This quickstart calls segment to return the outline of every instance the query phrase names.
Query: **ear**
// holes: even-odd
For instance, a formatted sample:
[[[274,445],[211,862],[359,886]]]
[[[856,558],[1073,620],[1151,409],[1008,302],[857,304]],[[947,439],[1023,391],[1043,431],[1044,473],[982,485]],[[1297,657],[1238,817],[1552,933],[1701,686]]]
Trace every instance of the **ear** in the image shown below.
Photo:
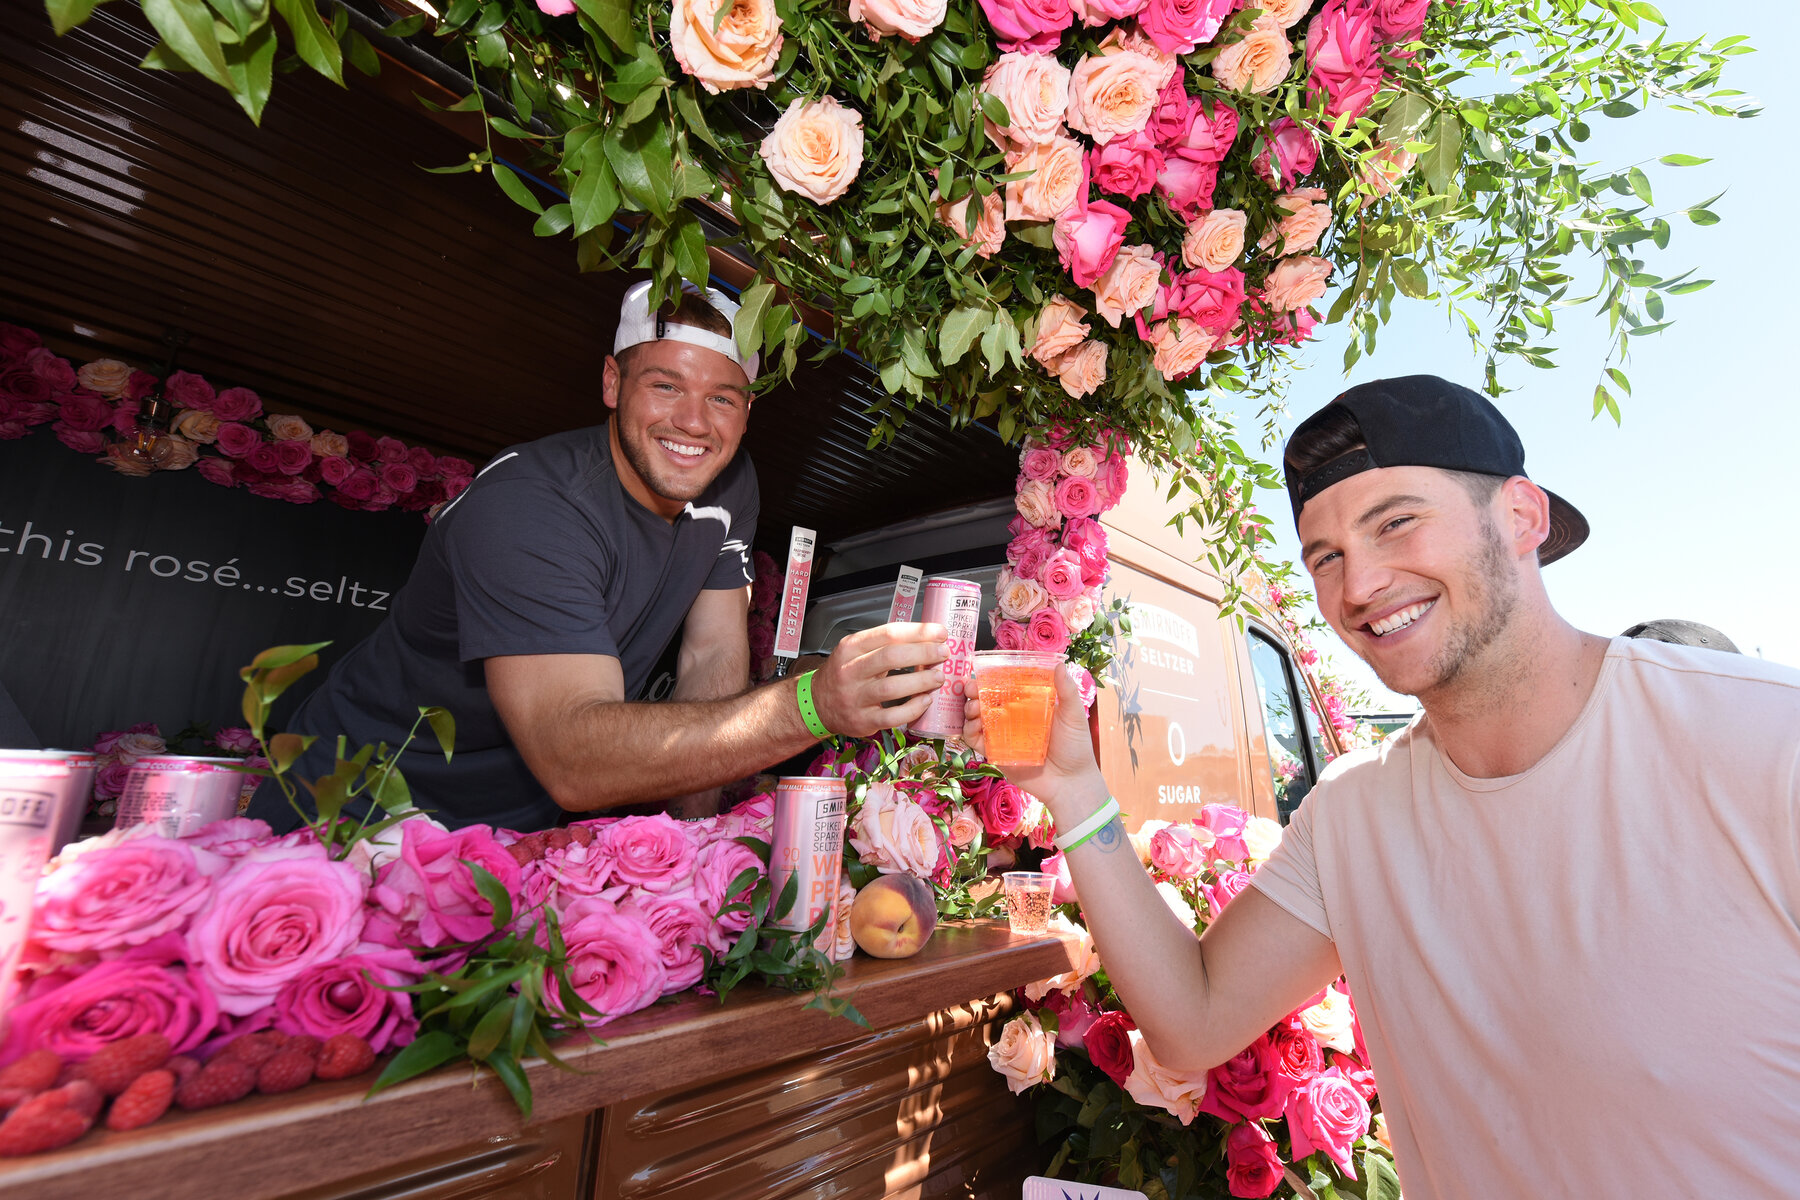
[[[1547,540],[1550,527],[1549,499],[1545,491],[1524,476],[1513,476],[1503,483],[1494,501],[1500,530],[1517,557],[1533,554]]]
[[[617,410],[619,403],[622,378],[618,362],[613,355],[607,355],[603,368],[603,402],[607,408]]]

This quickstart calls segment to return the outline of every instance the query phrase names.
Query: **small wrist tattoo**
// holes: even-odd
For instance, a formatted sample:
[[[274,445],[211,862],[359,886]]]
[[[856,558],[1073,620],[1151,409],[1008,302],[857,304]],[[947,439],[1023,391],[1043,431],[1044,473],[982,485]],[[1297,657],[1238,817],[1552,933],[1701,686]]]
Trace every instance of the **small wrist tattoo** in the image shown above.
[[[1104,852],[1113,852],[1128,839],[1120,819],[1116,817],[1091,837],[1091,843]]]

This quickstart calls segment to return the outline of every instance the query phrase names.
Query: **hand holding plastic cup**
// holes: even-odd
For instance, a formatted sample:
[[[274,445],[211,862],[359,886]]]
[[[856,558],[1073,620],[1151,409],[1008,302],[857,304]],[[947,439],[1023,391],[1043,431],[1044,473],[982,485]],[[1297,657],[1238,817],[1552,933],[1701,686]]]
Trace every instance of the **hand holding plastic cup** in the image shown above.
[[[1038,872],[1005,872],[1002,877],[1010,931],[1017,934],[1037,935],[1046,933],[1052,905],[1052,894],[1056,879],[1054,875]]]
[[[1046,761],[1052,721],[1057,705],[1055,673],[1065,660],[1061,653],[1033,651],[980,651],[973,654],[975,683],[980,702],[987,761],[998,766],[1040,766]]]

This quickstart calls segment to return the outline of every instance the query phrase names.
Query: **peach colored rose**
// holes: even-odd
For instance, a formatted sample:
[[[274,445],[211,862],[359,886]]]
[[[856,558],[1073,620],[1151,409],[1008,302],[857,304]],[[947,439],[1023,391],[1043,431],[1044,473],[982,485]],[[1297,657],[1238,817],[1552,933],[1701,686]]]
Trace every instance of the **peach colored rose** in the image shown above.
[[[124,392],[133,370],[130,366],[117,360],[101,359],[83,365],[76,373],[77,379],[81,386],[109,399],[116,398]]]
[[[1285,29],[1293,26],[1310,11],[1312,0],[1258,0],[1257,6],[1262,10],[1262,15],[1276,21]]]
[[[316,457],[348,456],[349,451],[348,439],[343,435],[326,430],[314,433],[308,444]]]
[[[1014,1018],[1003,1027],[1000,1038],[988,1049],[989,1064],[1006,1078],[1009,1090],[1016,1094],[1033,1085],[1051,1082],[1055,1073],[1055,1036],[1042,1028],[1034,1014],[1026,1013]]]
[[[1220,338],[1192,319],[1170,318],[1151,326],[1151,341],[1154,347],[1153,365],[1164,378],[1171,381],[1185,377],[1197,368],[1216,345]]]
[[[1265,817],[1253,816],[1246,823],[1243,838],[1250,862],[1257,865],[1267,860],[1281,841],[1284,829],[1278,822]]]
[[[1139,244],[1124,246],[1093,285],[1096,312],[1116,329],[1124,317],[1133,315],[1155,301],[1163,269],[1156,260],[1151,246]]]
[[[1283,259],[1271,272],[1263,284],[1262,298],[1269,307],[1277,311],[1286,311],[1302,308],[1321,298],[1325,294],[1332,267],[1327,260],[1314,256],[1301,255]]]
[[[1348,996],[1333,986],[1329,986],[1322,1001],[1300,1012],[1301,1023],[1324,1046],[1346,1054],[1355,1053],[1355,1043],[1353,1023],[1354,1016]]]
[[[953,204],[946,204],[934,193],[940,220],[960,238],[964,246],[974,246],[979,257],[986,258],[997,252],[1005,241],[1005,205],[1002,193],[995,191],[984,197],[973,235],[968,232],[967,212],[975,191],[971,191]]]
[[[842,195],[855,180],[862,164],[864,140],[861,114],[827,95],[815,101],[794,100],[761,144],[760,153],[778,184],[788,191],[805,196],[820,204],[830,203]]]
[[[1136,1101],[1149,1107],[1161,1108],[1176,1116],[1185,1126],[1192,1123],[1206,1094],[1207,1072],[1181,1073],[1165,1066],[1154,1056],[1140,1031],[1134,1029],[1129,1032],[1133,1062],[1132,1070],[1124,1086]]]
[[[1061,133],[1068,103],[1070,72],[1049,53],[1014,53],[1002,54],[985,76],[982,91],[997,98],[1007,110],[1009,123],[1004,129],[989,121],[984,124],[988,135],[1002,150],[1021,150],[1028,146],[1045,144]]]
[[[1189,224],[1183,243],[1183,261],[1189,267],[1217,273],[1229,269],[1243,253],[1247,215],[1241,210],[1222,208],[1212,210]]]
[[[1091,596],[1085,592],[1070,599],[1054,602],[1069,629],[1078,633],[1092,623],[1097,608]]]
[[[946,18],[947,0],[850,0],[848,12],[850,19],[863,21],[870,30],[872,39],[878,40],[881,35],[897,35],[913,43],[933,32]]]
[[[1272,90],[1290,71],[1292,47],[1279,20],[1265,11],[1255,22],[1250,32],[1240,41],[1222,49],[1212,63],[1213,74],[1222,86],[1232,90],[1263,94]]]
[[[765,88],[772,79],[782,46],[781,21],[771,0],[672,0],[670,15],[670,43],[682,70],[698,79],[710,93],[751,86]],[[722,22],[714,23],[720,8],[729,3],[730,8]]]
[[[1095,391],[1106,378],[1107,344],[1096,340],[1087,340],[1060,356],[1054,364],[1054,371],[1065,392],[1073,398],[1081,398]]]
[[[1040,528],[1053,528],[1061,525],[1061,517],[1055,503],[1053,490],[1047,482],[1039,480],[1027,481],[1019,490],[1015,499],[1017,509],[1028,524]]]
[[[1120,50],[1113,53],[1084,57],[1071,74],[1068,125],[1089,134],[1101,146],[1115,138],[1140,131],[1145,127],[1172,72],[1174,62],[1163,63],[1135,50]]]
[[[267,417],[267,425],[271,438],[278,440],[306,440],[312,437],[313,431],[308,423],[298,416],[290,414],[274,414]]]
[[[196,409],[182,410],[172,423],[172,431],[194,443],[209,444],[215,442],[221,422],[217,416],[207,411]]]
[[[1416,160],[1416,154],[1392,143],[1384,142],[1373,150],[1363,161],[1358,170],[1358,177],[1365,186],[1373,192],[1373,196],[1365,196],[1364,207],[1376,197],[1388,195],[1394,187],[1412,168]]]
[[[197,460],[199,456],[196,446],[186,439],[175,435],[169,435],[157,439],[152,452],[152,457],[157,470],[179,470],[192,466]]]
[[[1035,1004],[1054,991],[1072,996],[1080,992],[1084,982],[1102,967],[1091,933],[1059,913],[1049,919],[1048,928],[1051,933],[1073,940],[1073,964],[1069,970],[1043,980],[1028,984],[1023,988],[1026,998]]]
[[[1125,22],[1115,26],[1097,46],[1098,53],[1104,55],[1125,52],[1142,54],[1155,62],[1161,72],[1161,87],[1166,87],[1178,65],[1177,56],[1160,48],[1150,36],[1134,23]]]
[[[982,831],[982,826],[979,818],[973,810],[965,806],[954,811],[949,822],[949,837],[952,845],[960,849],[969,846]]]
[[[1077,446],[1065,452],[1061,459],[1061,471],[1067,475],[1094,478],[1098,468],[1098,461],[1093,449],[1086,446]]]
[[[1007,174],[1031,170],[1031,176],[1006,183],[1006,221],[1047,221],[1056,219],[1075,204],[1085,187],[1086,177],[1082,149],[1072,138],[1058,135],[1045,145],[1031,146],[1022,151],[1009,152],[1006,157]]]
[[[106,446],[103,461],[108,466],[120,474],[130,477],[148,477],[155,469],[154,464],[149,458],[137,455],[131,443],[113,443]]]
[[[996,580],[996,597],[999,610],[1006,618],[1017,620],[1025,620],[1034,612],[1048,602],[1048,594],[1036,580],[1016,576],[1010,568],[1003,568]]]
[[[1330,223],[1331,211],[1326,202],[1326,192],[1320,188],[1303,188],[1276,198],[1277,209],[1286,214],[1279,222],[1270,226],[1259,241],[1259,247],[1266,250],[1280,242],[1282,254],[1304,253],[1314,248]]]
[[[892,783],[884,782],[871,783],[849,832],[849,841],[862,860],[884,874],[905,872],[928,879],[936,867],[940,850],[939,838],[930,816],[916,803],[899,794]]]
[[[1036,335],[1028,351],[1031,357],[1048,368],[1053,360],[1078,344],[1090,334],[1091,327],[1081,319],[1087,315],[1087,310],[1060,295],[1054,295],[1039,313],[1036,328]]]

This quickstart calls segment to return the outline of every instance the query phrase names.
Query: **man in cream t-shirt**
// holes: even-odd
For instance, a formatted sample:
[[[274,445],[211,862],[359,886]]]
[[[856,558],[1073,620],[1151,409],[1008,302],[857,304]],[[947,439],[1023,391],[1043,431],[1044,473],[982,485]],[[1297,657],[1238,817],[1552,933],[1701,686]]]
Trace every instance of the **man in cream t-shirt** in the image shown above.
[[[1407,1198],[1775,1197],[1800,1195],[1800,671],[1713,651],[1581,633],[1551,608],[1538,568],[1580,545],[1588,528],[1574,508],[1526,479],[1518,436],[1483,396],[1431,376],[1356,386],[1301,424],[1288,444],[1284,465],[1303,550],[1324,617],[1391,689],[1420,697],[1422,715],[1379,750],[1340,757],[1303,802],[1277,851],[1197,944],[1161,902],[1114,820],[1067,858],[1107,971],[1157,1056],[1175,1070],[1202,1071],[1232,1056],[1341,972],[1352,988]],[[1108,799],[1070,685],[1047,766],[1008,775],[1046,802],[1061,829],[1074,829]]]

